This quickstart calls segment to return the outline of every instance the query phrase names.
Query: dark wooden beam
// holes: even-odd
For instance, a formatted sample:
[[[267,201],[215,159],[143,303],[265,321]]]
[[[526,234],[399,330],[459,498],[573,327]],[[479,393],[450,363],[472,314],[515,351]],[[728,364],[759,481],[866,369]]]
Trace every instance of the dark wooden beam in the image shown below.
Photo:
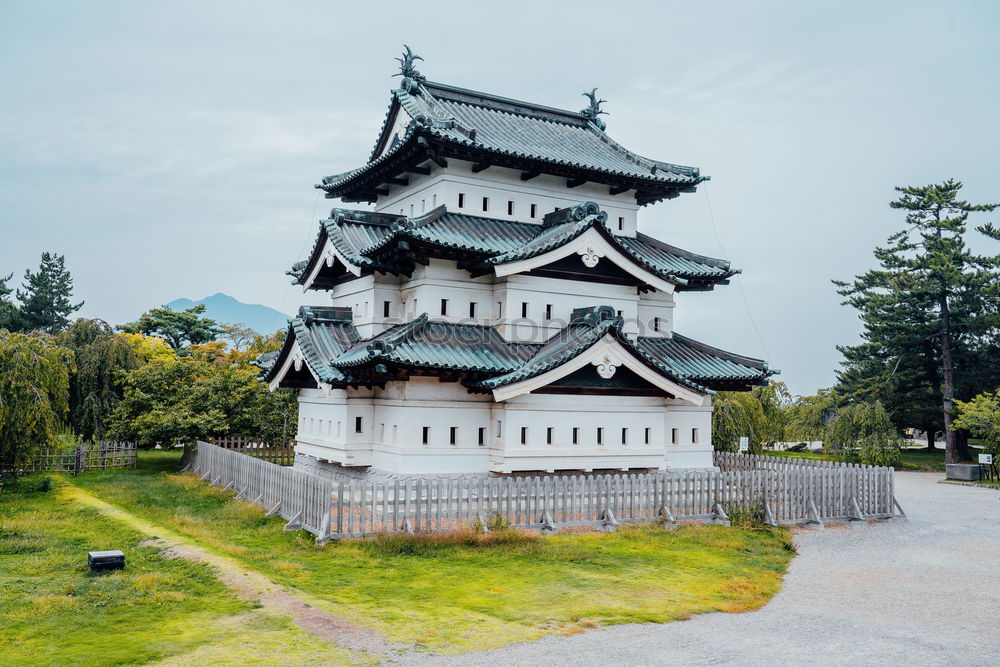
[[[431,171],[429,167],[411,166],[407,167],[405,171],[414,174],[425,175],[430,175]]]
[[[377,196],[386,196],[389,194],[389,190],[385,188],[376,188],[371,191],[371,192]]]
[[[426,150],[427,159],[433,162],[441,168],[446,168],[448,163],[444,157],[438,155],[431,144],[426,137],[422,136],[417,138],[417,144]]]
[[[409,183],[409,179],[396,176],[398,177],[391,177],[386,179],[386,182],[393,185],[403,186],[407,186]]]
[[[567,188],[574,188],[582,185],[586,183],[588,179],[582,178],[569,179],[566,184]]]
[[[543,173],[539,170],[532,170],[526,171],[521,173],[520,178],[523,181],[527,181],[537,177]]]
[[[432,151],[428,151],[428,159],[433,162],[442,169],[447,168],[448,164],[445,158],[438,155]]]
[[[487,169],[493,165],[488,162],[480,162],[472,165],[472,173],[478,173]]]
[[[615,195],[623,193],[631,189],[629,186],[623,185],[619,185],[617,186],[612,186],[609,191],[609,195]]]

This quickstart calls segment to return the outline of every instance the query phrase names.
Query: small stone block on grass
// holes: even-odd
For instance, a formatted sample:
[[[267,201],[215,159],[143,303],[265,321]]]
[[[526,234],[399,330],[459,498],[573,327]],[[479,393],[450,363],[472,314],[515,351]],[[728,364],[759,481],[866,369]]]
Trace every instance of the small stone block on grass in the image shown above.
[[[107,550],[103,551],[94,551],[88,552],[88,566],[91,571],[102,571],[109,570],[124,569],[125,565],[125,556],[123,552],[119,550]]]
[[[979,464],[946,464],[946,475],[947,479],[970,481],[977,481],[981,479],[981,470]]]

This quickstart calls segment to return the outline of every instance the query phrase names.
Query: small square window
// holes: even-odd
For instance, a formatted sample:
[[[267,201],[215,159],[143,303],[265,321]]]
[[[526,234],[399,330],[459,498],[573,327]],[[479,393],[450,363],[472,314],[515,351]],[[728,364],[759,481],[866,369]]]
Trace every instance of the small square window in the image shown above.
[[[458,196],[458,208],[464,208],[465,204],[465,194],[463,193],[459,193]]]
[[[579,427],[574,427],[572,430],[572,444],[576,445],[579,444],[579,431],[580,431]]]
[[[671,428],[671,444],[678,444],[679,438],[679,430],[676,428]]]
[[[478,445],[482,447],[485,443],[485,438],[486,430],[483,426],[478,429]]]
[[[451,445],[456,445],[458,436],[458,427],[452,426],[450,429],[449,437],[449,441]]]
[[[554,430],[553,426],[546,429],[546,443],[550,445],[553,444]]]
[[[528,428],[522,426],[520,434],[520,441],[522,445],[527,444]]]
[[[598,445],[603,445],[603,427],[598,427],[596,432],[597,442]]]
[[[617,310],[617,316],[619,317],[623,317],[623,310]]]
[[[513,215],[514,213],[514,201],[509,200],[507,203],[507,214],[509,215]]]
[[[363,419],[360,415],[355,418],[355,433],[363,433]]]
[[[537,217],[537,204],[531,204],[530,207],[530,218],[533,218],[532,219]]]
[[[648,445],[651,444],[652,432],[652,428],[645,428],[644,433],[644,444]]]
[[[619,217],[618,220],[618,228],[620,231],[624,230],[624,225],[625,221],[624,217]]]
[[[440,311],[441,315],[446,316],[447,314],[448,303],[448,299],[441,299],[441,304]]]
[[[498,438],[501,437],[502,433],[502,422],[501,420],[497,420],[496,425],[496,434]]]
[[[503,314],[502,302],[498,301],[497,304],[497,319],[502,318]]]
[[[695,444],[699,443],[698,442],[698,429],[696,428],[692,428],[691,433],[691,442]]]
[[[621,433],[621,444],[626,445],[628,444],[628,428],[622,428]]]
[[[552,318],[552,311],[553,307],[551,303],[546,305],[545,314],[545,319],[547,320],[551,320]]]
[[[476,316],[476,306],[477,306],[476,302],[470,302],[469,307],[469,317],[471,318],[475,318]]]
[[[422,429],[422,444],[426,445],[429,444],[430,428],[429,426],[424,426]]]
[[[389,317],[390,315],[390,301],[384,301],[383,304],[383,317]]]
[[[654,331],[659,332],[660,330],[660,318],[658,317],[654,317],[653,326]]]
[[[489,210],[489,198],[487,197],[483,197],[482,200],[482,210],[485,212]]]
[[[527,318],[528,314],[528,302],[522,302],[521,317],[523,318]]]

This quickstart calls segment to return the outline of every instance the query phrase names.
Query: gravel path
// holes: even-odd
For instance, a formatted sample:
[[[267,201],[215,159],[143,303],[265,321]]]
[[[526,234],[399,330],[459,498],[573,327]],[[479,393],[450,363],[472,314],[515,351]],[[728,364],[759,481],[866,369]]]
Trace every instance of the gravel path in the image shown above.
[[[823,664],[1000,665],[1000,504],[997,490],[938,483],[942,476],[934,473],[896,473],[897,496],[910,521],[802,533],[794,537],[801,554],[793,561],[782,592],[762,610],[743,614],[713,614],[664,625],[628,625],[447,658],[408,655],[403,664],[480,665],[651,665],[655,664],[706,665],[728,664],[745,665]]]

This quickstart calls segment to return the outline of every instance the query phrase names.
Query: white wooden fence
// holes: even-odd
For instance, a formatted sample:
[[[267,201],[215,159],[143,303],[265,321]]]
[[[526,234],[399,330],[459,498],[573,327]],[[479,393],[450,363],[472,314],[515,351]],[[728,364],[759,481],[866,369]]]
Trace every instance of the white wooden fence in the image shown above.
[[[185,467],[213,485],[222,485],[225,489],[235,491],[238,496],[266,507],[269,515],[282,517],[288,521],[287,530],[303,528],[321,537],[327,534],[332,508],[332,481],[261,459],[205,442],[198,442],[196,450]]]
[[[857,520],[905,517],[893,496],[892,469],[844,464],[814,466],[803,460],[721,453],[715,458],[720,470],[633,474],[335,481],[201,442],[185,467],[213,485],[220,485],[288,520],[287,529],[304,529],[316,535],[319,541],[402,531],[444,531],[472,525],[487,526],[497,521],[506,525],[552,531],[562,526],[592,526],[610,529],[622,522],[697,520],[728,521],[725,507],[755,508],[769,524],[806,523],[821,527],[826,520]]]

